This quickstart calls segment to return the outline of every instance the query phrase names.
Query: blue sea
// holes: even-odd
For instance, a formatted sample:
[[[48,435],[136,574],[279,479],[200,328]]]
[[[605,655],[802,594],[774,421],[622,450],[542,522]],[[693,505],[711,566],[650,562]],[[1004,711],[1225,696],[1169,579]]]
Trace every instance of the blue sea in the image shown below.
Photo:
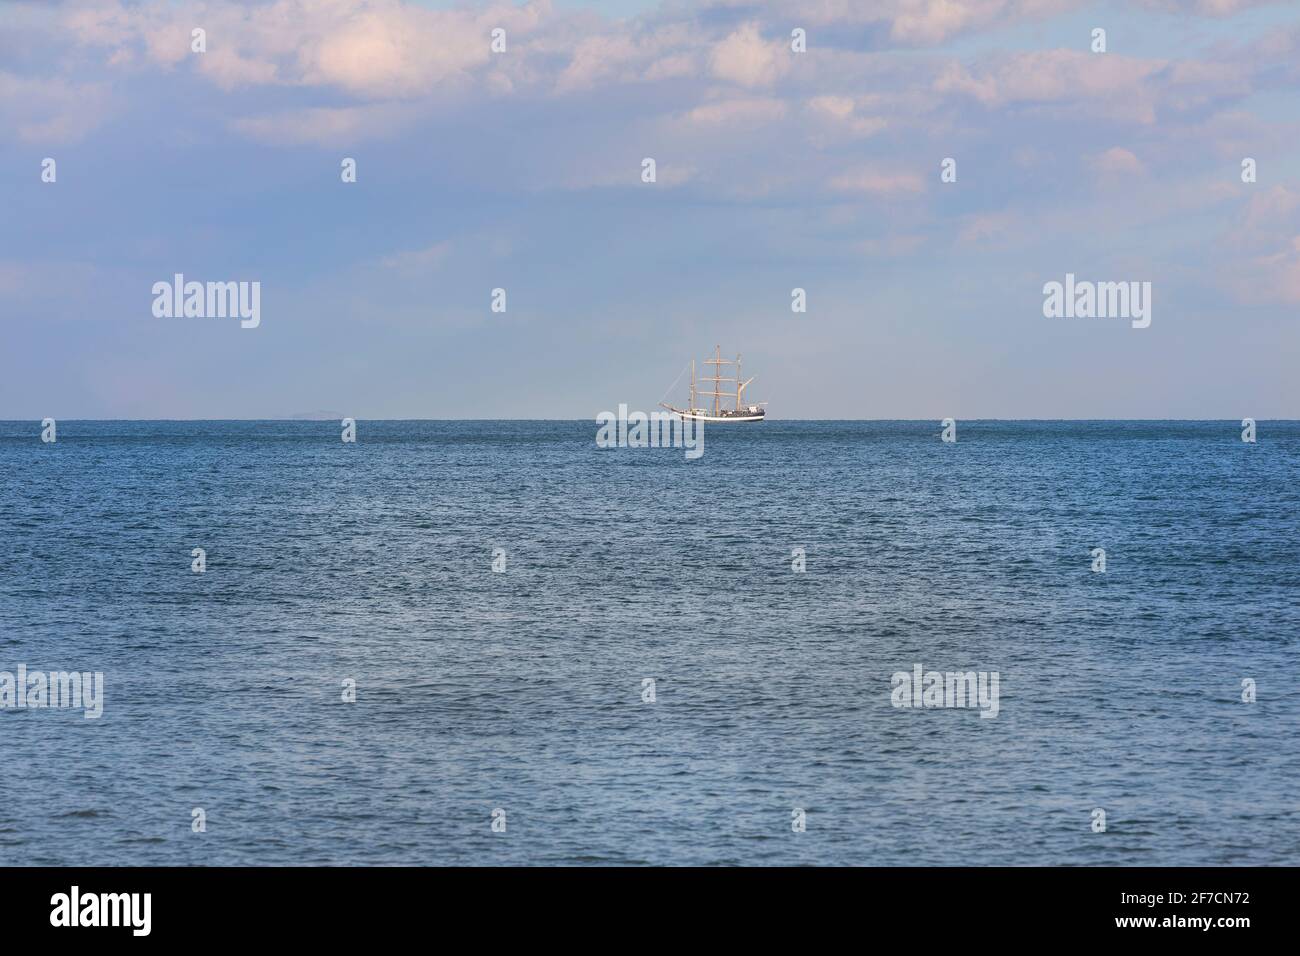
[[[1240,422],[963,422],[947,444],[937,422],[776,422],[708,427],[704,457],[690,462],[681,449],[596,448],[594,422],[359,421],[355,445],[341,442],[339,422],[61,422],[51,445],[35,421],[0,423],[0,670],[103,672],[103,715],[53,708],[0,709],[0,864],[569,864],[1065,865],[1298,864],[1300,848],[1300,422],[1259,422],[1257,444],[1243,443]],[[999,712],[990,720],[976,708],[894,707],[891,674],[924,670],[998,672]],[[194,548],[206,552],[205,572],[192,571]],[[1106,571],[1094,571],[1093,549],[1105,549]]]

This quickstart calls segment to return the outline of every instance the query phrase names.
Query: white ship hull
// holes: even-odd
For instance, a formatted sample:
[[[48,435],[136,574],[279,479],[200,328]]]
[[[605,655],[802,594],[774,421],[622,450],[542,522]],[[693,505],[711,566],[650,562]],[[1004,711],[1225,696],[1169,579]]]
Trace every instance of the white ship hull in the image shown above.
[[[761,412],[753,413],[734,413],[723,416],[716,416],[699,410],[687,411],[665,404],[661,407],[665,407],[685,420],[715,423],[760,422],[765,420],[765,413]]]

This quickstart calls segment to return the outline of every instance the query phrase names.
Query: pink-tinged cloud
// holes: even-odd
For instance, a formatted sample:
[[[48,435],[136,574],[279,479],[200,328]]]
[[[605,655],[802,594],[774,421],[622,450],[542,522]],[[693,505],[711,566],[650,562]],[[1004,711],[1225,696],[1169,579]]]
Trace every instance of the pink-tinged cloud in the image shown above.
[[[1220,243],[1222,271],[1225,283],[1241,301],[1252,304],[1269,303],[1300,305],[1300,193],[1285,186],[1261,189],[1254,185],[1244,185],[1251,193],[1251,197]]]
[[[111,62],[126,63],[134,59],[123,51],[140,48],[148,62],[171,69],[189,62],[224,88],[273,84],[330,86],[361,97],[396,98],[427,94],[452,81],[463,80],[491,63],[491,30],[506,29],[507,47],[524,43],[531,30],[552,13],[548,0],[521,6],[499,1],[480,9],[435,10],[395,0],[278,0],[253,6],[211,2],[126,4],[115,0],[73,7],[64,18],[67,29],[85,46],[109,48]],[[206,30],[207,52],[191,52],[191,29],[197,25]]]
[[[1086,158],[1088,165],[1099,175],[1109,177],[1125,177],[1138,176],[1145,173],[1145,167],[1134,153],[1122,147],[1116,146],[1095,155]]]
[[[440,267],[452,251],[451,241],[444,240],[421,249],[401,251],[382,258],[381,263],[385,268],[406,274],[420,275]]]
[[[847,120],[855,110],[855,103],[852,97],[830,95],[825,95],[812,98],[808,100],[807,105],[813,111],[838,120]]]
[[[530,44],[525,53],[535,53],[541,58],[565,56],[568,60],[554,81],[555,91],[562,94],[611,85],[661,81],[701,75],[705,70],[708,38],[690,24],[669,22],[633,26],[620,21],[609,23],[597,20],[577,22],[558,17],[547,23],[544,38]],[[543,73],[550,67],[540,64],[537,69]]]
[[[871,239],[863,241],[856,246],[863,253],[872,257],[887,257],[894,258],[910,256],[916,252],[925,242],[925,237],[918,235],[899,235],[878,239]]]
[[[966,245],[981,245],[998,242],[1017,233],[1024,234],[1026,230],[1026,224],[1022,217],[1007,210],[973,215],[964,220],[958,234],[958,243]]]
[[[754,23],[750,23],[739,28],[714,46],[710,60],[711,72],[716,78],[747,87],[770,86],[789,69],[792,54],[786,42],[763,39]]]
[[[50,146],[78,142],[102,125],[107,118],[110,107],[109,89],[103,83],[76,83],[61,79],[38,79],[20,76],[0,71],[0,127],[13,131],[20,142]]]
[[[619,75],[630,62],[640,57],[640,51],[631,37],[614,34],[606,34],[583,38],[578,43],[571,60],[558,77],[556,84],[557,90],[566,91],[591,89],[598,82]]]
[[[725,125],[760,125],[779,120],[786,115],[786,103],[780,99],[756,97],[725,100],[699,106],[689,111],[685,117],[689,124],[702,126]]]
[[[827,95],[809,98],[806,102],[806,108],[811,115],[826,122],[831,133],[839,134],[839,138],[861,138],[873,135],[881,131],[888,125],[888,121],[882,117],[856,115],[857,104],[854,98],[838,95]],[[814,137],[816,142],[823,144],[837,137],[827,135],[823,132]]]
[[[899,42],[919,45],[940,43],[961,33],[1053,14],[1077,5],[1077,0],[901,0],[892,5],[891,38]],[[870,9],[873,4],[859,4],[859,9]]]
[[[1279,4],[1285,0],[1138,0],[1142,5],[1151,9],[1174,13],[1191,13],[1211,17],[1229,17],[1253,8]]]
[[[970,68],[958,62],[950,63],[935,81],[933,89],[940,94],[964,94],[991,108],[1038,103],[1085,104],[1112,117],[1147,124],[1155,122],[1155,92],[1151,87],[1151,78],[1167,65],[1165,61],[1136,59],[1111,53],[1103,54],[1058,49],[1007,55]]]
[[[230,122],[231,128],[250,139],[270,145],[287,145],[310,144],[327,147],[346,148],[362,140],[381,139],[397,134],[406,128],[419,115],[410,107],[404,104],[379,103],[348,107],[323,107],[284,111],[277,113],[237,118]]]
[[[829,184],[832,189],[843,192],[867,194],[883,198],[912,196],[921,193],[925,187],[921,174],[911,171],[889,172],[873,169],[863,169],[844,173],[832,178]]]
[[[918,46],[938,44],[962,34],[1040,19],[1082,5],[1083,0],[817,0],[811,3],[797,0],[715,0],[719,5],[740,7],[752,15],[760,15],[766,24],[780,24],[786,31],[795,24],[808,28],[810,49],[817,45],[825,27],[879,26],[886,29],[891,40],[899,45]]]

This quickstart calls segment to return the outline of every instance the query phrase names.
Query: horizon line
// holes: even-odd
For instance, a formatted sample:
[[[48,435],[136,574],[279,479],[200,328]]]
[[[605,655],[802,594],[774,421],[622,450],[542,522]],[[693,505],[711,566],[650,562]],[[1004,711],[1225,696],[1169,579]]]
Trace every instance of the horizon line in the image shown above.
[[[192,418],[84,418],[47,416],[58,422],[195,423],[255,422],[305,424],[340,421],[348,417],[358,422],[482,422],[597,423],[596,418],[521,418],[499,417],[475,418],[441,418],[371,417],[342,415],[317,418],[286,417],[278,418],[235,417],[225,418],[196,417]],[[1046,422],[1079,423],[1105,422],[1114,423],[1188,422],[1241,422],[1240,418],[1204,418],[1182,417],[1148,418],[1029,418],[948,416],[959,422]],[[768,417],[766,421],[802,423],[851,422],[912,422],[927,423],[944,420],[935,417],[913,418],[795,418],[775,419]],[[0,418],[0,424],[41,423],[41,418],[25,417],[21,418]],[[1252,418],[1256,422],[1300,423],[1300,418],[1264,418]]]

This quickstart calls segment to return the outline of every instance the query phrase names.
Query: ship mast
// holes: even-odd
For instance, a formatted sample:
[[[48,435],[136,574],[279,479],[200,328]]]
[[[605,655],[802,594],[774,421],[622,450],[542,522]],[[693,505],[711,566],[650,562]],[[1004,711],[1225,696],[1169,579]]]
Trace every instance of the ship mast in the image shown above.
[[[720,412],[719,399],[719,395],[721,378],[718,376],[721,370],[720,345],[715,345],[715,357],[713,403],[713,410],[714,417],[718,417]]]
[[[690,400],[688,406],[688,411],[693,411],[696,406],[696,388],[695,361],[692,357],[691,365]]]
[[[719,399],[723,397],[730,397],[730,393],[722,393],[720,389],[721,382],[739,381],[739,378],[734,379],[727,377],[723,377],[719,374],[723,366],[734,364],[731,360],[722,360],[720,356],[720,345],[715,347],[715,359],[705,360],[704,364],[714,366],[714,375],[703,380],[713,382],[713,387],[712,391],[701,393],[713,396],[713,417],[720,417],[721,408]]]
[[[740,411],[740,390],[746,386],[740,384],[740,352],[736,352],[736,411]]]

